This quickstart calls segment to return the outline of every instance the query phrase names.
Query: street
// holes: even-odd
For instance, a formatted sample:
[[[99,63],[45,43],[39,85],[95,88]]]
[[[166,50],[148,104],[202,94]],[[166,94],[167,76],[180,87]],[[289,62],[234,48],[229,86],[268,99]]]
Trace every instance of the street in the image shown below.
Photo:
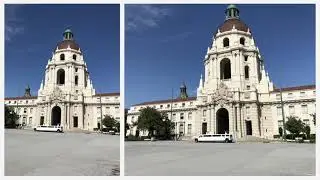
[[[140,142],[125,142],[125,175],[158,176],[172,176],[176,175],[181,176],[197,175],[220,176],[252,176],[276,176],[315,175],[315,144],[299,144],[247,143],[240,144],[236,143],[227,144],[223,143],[198,143],[183,141],[168,141]]]
[[[36,176],[34,175],[44,176],[98,176],[119,175],[120,161],[120,137],[116,136],[99,134],[72,133],[70,132],[61,133],[43,132],[35,132],[28,130],[5,129],[5,176]]]

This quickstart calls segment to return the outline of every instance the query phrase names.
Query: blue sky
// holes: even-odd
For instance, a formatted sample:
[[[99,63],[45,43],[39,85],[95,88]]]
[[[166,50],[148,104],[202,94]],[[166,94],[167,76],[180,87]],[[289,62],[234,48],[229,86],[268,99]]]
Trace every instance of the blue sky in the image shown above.
[[[97,92],[119,92],[120,90],[120,31],[120,12],[119,5],[5,5],[5,96],[20,96],[24,94],[24,89],[28,83],[30,84],[32,95],[36,95],[40,85],[41,81],[44,77],[44,70],[49,58],[51,59],[52,53],[56,46],[63,38],[62,34],[67,27],[71,27],[75,39],[80,46],[85,58],[93,85]]]
[[[125,78],[126,107],[141,102],[171,98],[172,88],[174,88],[174,96],[179,95],[179,87],[184,80],[188,88],[189,96],[196,96],[196,89],[199,83],[200,74],[204,72],[204,67],[202,62],[213,35],[217,28],[225,19],[224,11],[228,5],[127,5],[126,10],[125,65],[126,71]],[[249,27],[252,32],[256,42],[265,61],[265,66],[271,79],[277,87],[285,87],[311,84],[315,84],[315,5],[249,5],[241,4],[236,6],[240,9],[240,17]]]

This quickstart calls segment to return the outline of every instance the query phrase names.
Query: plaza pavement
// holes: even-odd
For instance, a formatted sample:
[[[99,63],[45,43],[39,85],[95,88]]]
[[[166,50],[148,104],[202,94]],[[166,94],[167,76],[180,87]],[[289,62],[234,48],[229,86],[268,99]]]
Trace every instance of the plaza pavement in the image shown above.
[[[28,130],[5,129],[5,176],[30,176],[39,175],[44,176],[48,175],[53,176],[87,176],[85,175],[96,176],[119,175],[120,161],[120,137],[115,135],[93,134],[76,133],[68,132],[63,133],[41,132],[35,132]]]
[[[267,143],[234,143],[230,144],[220,143],[196,143],[188,141],[178,141],[132,142],[125,142],[125,176],[141,175],[156,176],[173,176],[177,175],[182,176],[196,175],[223,176],[278,176],[315,175],[315,144],[277,143],[279,144]]]

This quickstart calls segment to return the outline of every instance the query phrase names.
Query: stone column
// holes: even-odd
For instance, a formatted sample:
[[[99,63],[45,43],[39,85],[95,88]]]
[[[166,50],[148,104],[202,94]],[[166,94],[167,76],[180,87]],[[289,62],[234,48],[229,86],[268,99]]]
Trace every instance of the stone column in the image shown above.
[[[216,112],[215,107],[216,109],[216,104],[213,104],[213,127],[214,125],[213,131],[215,135],[217,131],[216,118]]]

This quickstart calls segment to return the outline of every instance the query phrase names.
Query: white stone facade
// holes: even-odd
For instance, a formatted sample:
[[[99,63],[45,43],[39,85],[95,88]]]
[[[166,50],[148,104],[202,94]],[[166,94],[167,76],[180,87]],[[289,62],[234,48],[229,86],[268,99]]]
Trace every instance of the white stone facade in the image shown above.
[[[42,124],[47,125],[55,125],[59,124],[63,126],[65,130],[80,129],[92,131],[95,128],[100,128],[101,120],[105,115],[109,115],[120,121],[120,93],[105,93],[97,94],[90,79],[89,73],[80,48],[73,39],[73,33],[68,29],[64,34],[64,40],[60,42],[48,62],[45,71],[44,81],[42,81],[37,96],[31,96],[29,87],[28,89],[27,87],[25,96],[17,97],[11,97],[5,98],[5,105],[14,108],[15,112],[20,116],[19,123],[31,127]]]
[[[239,10],[234,6],[229,6],[226,12],[227,14],[225,22],[223,23],[213,37],[212,45],[208,49],[203,62],[205,71],[204,80],[201,75],[199,86],[197,90],[197,97],[181,98],[170,100],[147,102],[135,105],[129,108],[127,122],[130,124],[138,119],[140,109],[147,107],[153,107],[160,111],[168,114],[169,119],[173,120],[176,125],[175,132],[190,137],[209,132],[218,133],[223,133],[228,132],[237,137],[244,137],[248,135],[258,137],[271,138],[275,135],[279,134],[278,128],[283,125],[283,121],[281,108],[280,93],[279,89],[275,88],[266,71],[264,65],[260,52],[249,29],[239,18]],[[290,87],[282,89],[282,97],[284,105],[284,111],[285,117],[293,115],[298,117],[311,127],[311,133],[315,134],[315,128],[311,114],[316,113],[315,102],[316,100],[315,85],[307,85],[309,86]],[[137,127],[133,127],[126,133],[135,135]],[[147,132],[140,132],[140,135],[146,135]]]

